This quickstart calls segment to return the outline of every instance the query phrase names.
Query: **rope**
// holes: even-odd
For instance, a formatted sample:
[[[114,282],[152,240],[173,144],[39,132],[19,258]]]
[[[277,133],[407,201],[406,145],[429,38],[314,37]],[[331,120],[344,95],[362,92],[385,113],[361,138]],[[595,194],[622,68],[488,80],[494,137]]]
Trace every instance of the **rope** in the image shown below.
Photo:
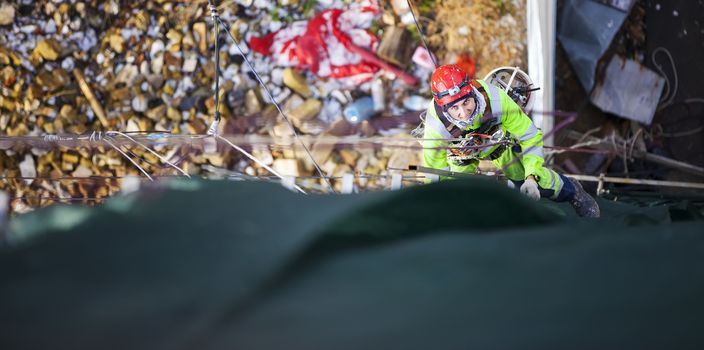
[[[436,68],[439,66],[437,61],[432,52],[429,48],[427,43],[425,39],[425,36],[417,19],[414,12],[414,8],[410,0],[406,0],[409,7],[411,13],[417,30],[423,44],[431,59],[433,63]]]

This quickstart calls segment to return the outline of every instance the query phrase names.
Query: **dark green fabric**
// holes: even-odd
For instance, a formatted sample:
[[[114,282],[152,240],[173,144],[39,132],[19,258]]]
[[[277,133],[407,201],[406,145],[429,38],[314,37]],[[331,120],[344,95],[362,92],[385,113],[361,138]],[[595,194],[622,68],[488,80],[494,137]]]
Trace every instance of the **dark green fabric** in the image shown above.
[[[534,202],[488,179],[469,179],[387,192],[352,195],[297,195],[271,183],[177,182],[165,188],[145,189],[135,196],[115,199],[102,208],[54,207],[14,219],[7,237],[10,244],[0,251],[0,348],[126,349],[184,349],[477,348],[697,348],[704,344],[700,330],[704,312],[704,246],[702,221],[669,224],[668,207],[642,208],[601,200],[603,220],[576,219],[569,205],[547,201]]]

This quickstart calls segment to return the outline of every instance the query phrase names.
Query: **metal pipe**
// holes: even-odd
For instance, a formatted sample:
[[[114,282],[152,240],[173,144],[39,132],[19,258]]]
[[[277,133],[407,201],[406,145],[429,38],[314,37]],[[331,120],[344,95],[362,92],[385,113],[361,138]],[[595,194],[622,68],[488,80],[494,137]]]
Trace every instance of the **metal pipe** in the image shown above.
[[[615,183],[639,185],[659,186],[666,187],[674,187],[698,189],[704,189],[704,183],[683,182],[675,181],[649,180],[618,177],[613,177],[601,175],[601,176],[582,175],[574,174],[566,174],[564,175],[580,181],[582,181],[605,183]]]

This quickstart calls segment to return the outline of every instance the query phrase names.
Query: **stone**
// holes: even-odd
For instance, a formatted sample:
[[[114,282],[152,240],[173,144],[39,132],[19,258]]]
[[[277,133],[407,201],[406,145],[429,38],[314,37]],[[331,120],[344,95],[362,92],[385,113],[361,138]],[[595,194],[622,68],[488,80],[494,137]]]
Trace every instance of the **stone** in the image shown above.
[[[75,108],[71,105],[63,105],[60,110],[59,115],[68,121],[74,120],[77,116],[77,112]]]
[[[330,157],[333,151],[335,146],[333,143],[325,141],[316,141],[311,148],[311,153],[316,162],[319,164],[325,163]],[[309,164],[308,170],[313,170],[314,166],[307,156],[307,167]]]
[[[295,159],[275,159],[273,163],[272,168],[277,171],[280,175],[285,176],[293,176],[297,177],[300,176],[298,161]]]
[[[123,83],[130,87],[134,85],[135,82],[139,75],[139,70],[137,66],[132,64],[128,64],[123,66],[121,70],[117,73],[117,75],[113,81],[113,83]]]
[[[198,48],[201,55],[208,55],[207,31],[207,27],[205,22],[197,22],[193,24],[193,31],[195,38],[197,42]]]
[[[301,105],[297,107],[292,111],[288,115],[294,125],[298,125],[302,124],[306,120],[311,119],[318,115],[322,107],[322,101],[315,99],[308,99]]]
[[[183,37],[183,35],[179,30],[172,28],[167,32],[166,37],[170,40],[170,44],[180,44]]]
[[[260,100],[255,90],[248,90],[245,95],[245,108],[248,115],[259,113],[262,109],[262,105]]]
[[[185,55],[183,64],[182,71],[186,73],[191,73],[195,71],[198,63],[198,59],[197,55],[191,52],[187,52]]]
[[[180,122],[182,120],[182,116],[181,112],[177,109],[172,107],[169,107],[167,111],[167,118],[172,121],[176,122]]]
[[[203,158],[208,161],[211,165],[218,167],[223,167],[225,164],[226,159],[225,158],[222,154],[218,153],[207,153],[203,155]]]
[[[303,97],[308,98],[312,96],[312,92],[309,87],[307,80],[303,76],[298,73],[292,68],[286,68],[283,73],[283,83],[292,90]]]
[[[27,178],[33,178],[37,176],[35,162],[33,156],[30,154],[25,154],[24,160],[20,162],[19,167],[21,176]],[[31,182],[31,180],[28,181]]]
[[[62,87],[62,81],[60,81],[58,76],[47,70],[41,70],[36,76],[36,81],[38,85],[50,92],[54,91]]]
[[[137,132],[141,131],[137,122],[132,118],[127,121],[127,125],[125,131],[128,132]]]
[[[289,137],[294,135],[293,132],[290,127],[287,123],[282,121],[278,123],[272,128],[272,132],[273,136],[278,137]]]
[[[122,101],[127,99],[131,97],[131,92],[128,86],[125,86],[120,88],[112,90],[112,91],[109,96],[112,101]]]
[[[54,39],[45,39],[40,41],[37,45],[34,50],[40,57],[46,60],[53,61],[57,60],[60,56],[61,52],[61,47],[59,43]]]
[[[166,114],[168,107],[164,104],[158,106],[148,110],[145,114],[148,118],[152,120],[157,121],[164,117]]]
[[[13,86],[17,79],[17,76],[15,70],[10,66],[6,66],[0,70],[0,84],[3,86],[8,87]]]
[[[192,32],[186,32],[183,37],[182,42],[181,42],[184,49],[185,50],[190,50],[195,47],[196,43],[194,36]]]
[[[118,54],[123,52],[125,41],[121,34],[117,33],[114,33],[109,36],[109,42],[110,48]]]
[[[358,158],[359,158],[359,153],[354,150],[348,149],[341,149],[339,152],[340,156],[345,164],[350,165],[348,166],[354,167]]]
[[[139,94],[133,98],[132,103],[132,109],[136,112],[145,112],[147,109],[148,104],[147,103],[147,99],[143,94]]]
[[[0,7],[0,26],[9,25],[13,23],[14,22],[15,14],[15,10],[13,6],[11,4],[7,3],[3,3]]]
[[[268,147],[269,146],[263,145],[254,145],[252,151],[252,155],[263,163],[267,165],[272,165],[274,161],[274,159],[271,152]]]
[[[164,52],[165,48],[165,45],[163,41],[159,40],[156,40],[151,43],[150,48],[150,56],[153,58],[157,55]]]

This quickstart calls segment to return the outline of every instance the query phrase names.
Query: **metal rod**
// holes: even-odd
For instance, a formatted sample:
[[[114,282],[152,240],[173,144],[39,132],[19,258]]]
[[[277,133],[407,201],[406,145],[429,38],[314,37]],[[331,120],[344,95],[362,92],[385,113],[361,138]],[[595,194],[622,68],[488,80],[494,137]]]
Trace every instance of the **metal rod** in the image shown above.
[[[216,7],[211,0],[208,0],[211,14],[214,24],[214,30],[213,34],[214,38],[215,81],[215,89],[214,93],[215,109],[213,122],[207,132],[210,135],[216,135],[220,120],[219,103],[219,79],[220,73],[219,56],[219,22],[220,24],[219,17]]]
[[[704,189],[704,183],[683,182],[675,181],[649,180],[618,177],[582,175],[576,174],[566,174],[564,175],[580,181],[610,183],[615,183],[639,185],[643,185],[667,187],[674,187],[698,189]]]

